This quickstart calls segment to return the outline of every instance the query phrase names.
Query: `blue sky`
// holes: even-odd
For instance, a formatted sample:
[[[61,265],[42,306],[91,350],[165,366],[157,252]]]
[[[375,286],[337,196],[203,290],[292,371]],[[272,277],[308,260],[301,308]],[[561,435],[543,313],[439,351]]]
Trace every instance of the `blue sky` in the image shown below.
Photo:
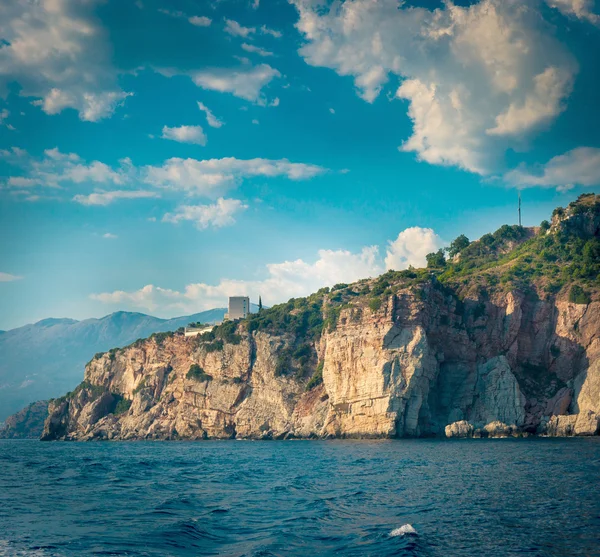
[[[173,316],[225,305],[227,295],[246,293],[270,305],[330,285],[424,263],[424,256],[464,232],[472,239],[516,219],[517,190],[522,189],[525,225],[536,225],[554,209],[600,184],[600,151],[597,56],[600,50],[600,9],[587,0],[488,0],[450,3],[353,0],[334,4],[309,0],[136,1],[15,0],[0,7],[0,329],[11,328],[49,316],[83,318],[123,309]]]

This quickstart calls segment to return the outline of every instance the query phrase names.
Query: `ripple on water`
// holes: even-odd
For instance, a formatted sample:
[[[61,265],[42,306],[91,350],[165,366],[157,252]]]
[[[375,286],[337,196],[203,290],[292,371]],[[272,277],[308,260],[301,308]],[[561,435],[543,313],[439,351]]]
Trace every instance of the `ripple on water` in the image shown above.
[[[52,444],[0,441],[0,556],[70,557],[92,555],[172,556],[227,555],[339,556],[500,557],[528,554],[537,557],[600,557],[600,471],[600,439],[584,440],[508,440],[503,443],[486,442],[454,443],[436,441],[263,443],[160,443]]]

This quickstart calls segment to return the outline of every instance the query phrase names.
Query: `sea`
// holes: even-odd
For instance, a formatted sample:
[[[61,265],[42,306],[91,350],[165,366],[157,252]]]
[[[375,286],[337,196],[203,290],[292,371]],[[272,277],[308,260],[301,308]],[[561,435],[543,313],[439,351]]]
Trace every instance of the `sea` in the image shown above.
[[[329,441],[283,441],[113,442],[85,443],[23,441],[0,441],[0,555],[5,556],[321,556],[441,556],[445,557],[536,556],[543,557],[600,556],[600,438],[536,439]]]

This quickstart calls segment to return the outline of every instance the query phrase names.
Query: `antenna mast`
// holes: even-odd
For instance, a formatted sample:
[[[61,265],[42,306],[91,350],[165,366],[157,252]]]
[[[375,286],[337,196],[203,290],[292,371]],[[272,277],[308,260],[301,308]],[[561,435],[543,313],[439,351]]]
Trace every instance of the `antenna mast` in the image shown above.
[[[519,226],[521,226],[521,194],[519,190],[518,201],[518,218]]]

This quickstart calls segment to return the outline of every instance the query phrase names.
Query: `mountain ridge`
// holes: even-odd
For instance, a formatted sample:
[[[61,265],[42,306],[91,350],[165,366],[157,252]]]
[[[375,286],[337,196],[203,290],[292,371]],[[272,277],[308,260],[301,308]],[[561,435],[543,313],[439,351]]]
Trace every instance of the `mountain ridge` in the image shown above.
[[[32,402],[57,396],[78,385],[85,364],[95,353],[117,346],[123,346],[153,333],[175,330],[192,322],[216,323],[223,319],[226,308],[216,308],[190,315],[167,319],[156,317],[138,312],[117,311],[100,318],[78,320],[67,318],[46,318],[37,322],[2,332],[0,338],[0,422]]]

